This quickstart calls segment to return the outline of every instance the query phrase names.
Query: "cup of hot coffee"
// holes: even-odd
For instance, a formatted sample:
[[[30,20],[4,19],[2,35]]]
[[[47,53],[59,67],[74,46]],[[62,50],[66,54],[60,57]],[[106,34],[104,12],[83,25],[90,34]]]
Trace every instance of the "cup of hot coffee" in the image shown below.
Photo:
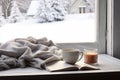
[[[62,56],[63,60],[67,63],[71,64],[75,64],[78,60],[79,62],[83,56],[83,54],[79,49],[69,48],[67,49],[63,49]]]

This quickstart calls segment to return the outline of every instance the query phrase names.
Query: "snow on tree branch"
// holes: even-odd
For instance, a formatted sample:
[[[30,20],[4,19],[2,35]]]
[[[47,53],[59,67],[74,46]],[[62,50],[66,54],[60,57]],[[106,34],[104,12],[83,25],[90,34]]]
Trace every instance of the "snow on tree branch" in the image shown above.
[[[10,11],[11,5],[13,0],[1,0],[2,6],[2,11],[4,15],[4,18],[6,18],[10,15]]]
[[[13,1],[11,10],[9,18],[9,22],[13,23],[18,22],[21,20],[22,20],[23,16],[22,15],[16,2],[17,1]]]
[[[65,13],[66,13],[64,5],[65,7],[64,3],[63,5],[64,0],[39,0],[39,4],[38,11],[35,16],[35,17],[39,19],[38,22],[42,23],[46,22],[59,21],[64,20]]]

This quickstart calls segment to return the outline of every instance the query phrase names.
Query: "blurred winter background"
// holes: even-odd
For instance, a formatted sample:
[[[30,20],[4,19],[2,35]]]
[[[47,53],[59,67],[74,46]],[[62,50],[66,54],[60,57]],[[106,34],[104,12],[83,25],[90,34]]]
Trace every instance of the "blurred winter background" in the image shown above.
[[[48,37],[46,38],[51,39],[54,41],[58,43],[71,42],[95,42],[96,40],[96,29],[97,31],[95,24],[95,0],[0,0],[0,42],[5,42],[5,41],[19,37],[23,37],[32,36],[37,38],[44,37]]]

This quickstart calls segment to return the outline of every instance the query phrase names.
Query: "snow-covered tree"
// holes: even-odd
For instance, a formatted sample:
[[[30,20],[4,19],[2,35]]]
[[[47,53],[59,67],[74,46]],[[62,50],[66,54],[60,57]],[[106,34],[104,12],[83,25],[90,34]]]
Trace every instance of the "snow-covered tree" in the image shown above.
[[[39,5],[40,3],[38,10],[38,11],[35,17],[39,18],[39,22],[44,23],[42,22],[47,22],[58,21],[63,20],[65,15],[65,10],[63,2],[63,0],[39,0]]]
[[[52,9],[50,3],[46,0],[39,0],[39,5],[40,3],[38,10],[38,11],[35,17],[39,18],[39,21],[37,22],[41,22],[40,23],[53,21],[53,17],[51,13],[52,11]]]
[[[0,5],[0,28],[5,22],[5,20],[3,16],[2,7]]]
[[[77,0],[66,0],[67,6],[67,12],[70,13],[71,12],[71,8]]]
[[[52,0],[52,4],[51,7],[52,7],[54,11],[53,12],[54,20],[57,21],[63,20],[66,12],[64,7],[63,0]]]
[[[3,16],[0,16],[0,28],[5,22],[5,20]]]
[[[94,12],[95,10],[95,0],[87,0],[87,1],[90,5],[88,7],[90,11],[90,12]]]
[[[9,18],[9,22],[13,23],[18,22],[22,19],[23,19],[23,17],[16,2],[17,1],[13,1],[11,11]]]
[[[10,16],[10,11],[12,3],[13,0],[0,0],[1,2],[2,7],[3,15],[5,19],[8,18],[9,14]]]

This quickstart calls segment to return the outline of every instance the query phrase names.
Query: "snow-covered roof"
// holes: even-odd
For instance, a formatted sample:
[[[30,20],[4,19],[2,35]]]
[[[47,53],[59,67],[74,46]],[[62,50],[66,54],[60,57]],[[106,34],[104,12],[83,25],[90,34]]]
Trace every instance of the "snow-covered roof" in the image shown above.
[[[80,7],[84,6],[88,6],[90,4],[87,2],[82,0],[81,2],[80,0],[79,7],[82,6]]]
[[[82,5],[78,6],[81,8],[82,7],[83,8],[88,6]]]
[[[27,12],[27,15],[35,15],[37,12],[37,10],[39,6],[39,0],[32,0],[29,8]]]

